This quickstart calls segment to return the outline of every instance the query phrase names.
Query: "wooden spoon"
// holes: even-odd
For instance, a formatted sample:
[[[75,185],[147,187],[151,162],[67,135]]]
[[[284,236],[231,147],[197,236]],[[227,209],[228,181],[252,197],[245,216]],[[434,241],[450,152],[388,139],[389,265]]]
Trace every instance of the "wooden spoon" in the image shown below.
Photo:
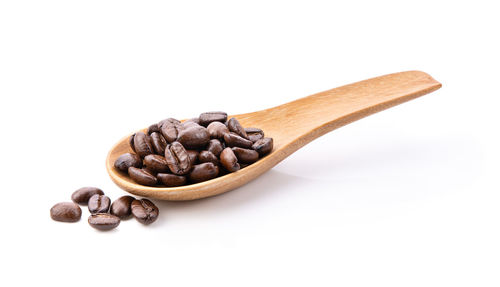
[[[434,91],[440,88],[441,84],[424,72],[416,71],[408,71],[378,77],[351,84],[322,92],[265,110],[233,116],[237,118],[244,127],[257,127],[262,129],[267,136],[274,138],[274,148],[272,152],[255,163],[235,172],[204,182],[178,187],[150,187],[137,184],[126,175],[116,170],[113,165],[116,159],[122,154],[131,151],[128,142],[130,135],[122,139],[112,148],[107,157],[106,162],[107,170],[112,180],[121,188],[136,195],[158,199],[175,201],[190,200],[208,197],[223,193],[244,185],[270,169],[291,154],[313,140],[333,130],[362,118]]]

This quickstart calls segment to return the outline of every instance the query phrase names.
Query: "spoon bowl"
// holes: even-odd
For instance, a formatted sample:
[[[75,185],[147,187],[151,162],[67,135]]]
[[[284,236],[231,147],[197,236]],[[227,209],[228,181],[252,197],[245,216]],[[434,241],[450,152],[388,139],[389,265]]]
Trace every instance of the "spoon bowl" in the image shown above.
[[[273,167],[298,149],[315,139],[333,130],[362,118],[434,91],[440,88],[441,84],[425,73],[420,71],[406,71],[373,78],[322,92],[265,110],[227,117],[235,117],[245,127],[257,127],[263,130],[267,137],[273,137],[274,147],[272,152],[251,165],[232,173],[204,182],[177,187],[150,187],[137,184],[125,174],[114,168],[114,162],[123,153],[132,152],[128,142],[130,135],[121,139],[109,152],[106,161],[106,168],[112,180],[121,188],[135,195],[164,200],[178,201],[199,199],[216,195],[232,190],[249,182]]]

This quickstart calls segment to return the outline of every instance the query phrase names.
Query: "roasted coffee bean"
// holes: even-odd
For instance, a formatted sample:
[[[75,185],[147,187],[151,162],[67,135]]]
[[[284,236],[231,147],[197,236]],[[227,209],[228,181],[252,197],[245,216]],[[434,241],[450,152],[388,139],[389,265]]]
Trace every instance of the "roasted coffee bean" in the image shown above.
[[[74,192],[71,197],[72,201],[78,204],[85,205],[87,205],[88,201],[89,201],[90,197],[96,194],[100,194],[103,195],[104,193],[101,189],[94,187],[82,187]]]
[[[134,145],[136,153],[142,158],[149,154],[153,154],[154,152],[151,142],[151,140],[150,136],[142,132],[137,132],[134,137]]]
[[[153,173],[159,173],[168,172],[169,170],[168,164],[166,160],[163,156],[154,154],[149,154],[151,155],[147,155],[144,159],[144,164],[146,165],[147,169]]]
[[[107,231],[115,228],[119,225],[121,221],[119,217],[111,214],[105,213],[96,213],[98,214],[93,214],[89,216],[88,221],[89,225],[98,230],[105,231]]]
[[[140,157],[138,155],[130,153],[125,153],[118,157],[115,162],[114,165],[115,168],[123,172],[127,172],[129,167],[131,166],[139,168],[142,167],[142,161]]]
[[[177,175],[184,175],[190,172],[192,165],[191,161],[189,157],[188,153],[182,144],[178,142],[174,142],[168,146],[165,151],[165,158],[167,162],[169,168],[171,172]]]
[[[122,219],[126,218],[131,215],[131,204],[134,199],[135,201],[135,198],[131,196],[126,195],[119,198],[114,201],[111,205],[110,209],[110,213]]]
[[[211,123],[215,121],[221,122],[224,123],[227,119],[227,113],[218,111],[216,112],[208,112],[200,114],[199,119],[199,121],[200,125],[204,126],[208,126]]]
[[[198,124],[199,126],[200,122],[199,118],[192,118],[187,120],[183,123],[185,123],[192,122]]]
[[[164,173],[158,173],[157,175],[157,179],[166,186],[169,187],[181,186],[186,184],[187,180],[188,179],[184,176],[177,175]]]
[[[153,132],[150,136],[151,138],[151,142],[154,150],[156,154],[163,155],[165,151],[165,147],[167,146],[167,142],[161,133],[157,132]]]
[[[195,124],[193,124],[179,131],[178,137],[178,141],[187,149],[195,149],[202,148],[210,141],[210,136],[206,128]]]
[[[216,177],[217,177],[219,170],[218,166],[213,164],[212,162],[208,162],[200,164],[194,166],[190,174],[189,173],[189,178],[190,182],[195,183],[196,183],[212,179]]]
[[[80,207],[76,204],[72,202],[62,202],[54,205],[50,210],[50,215],[52,219],[56,221],[67,222],[75,222],[80,220],[82,211]]]
[[[222,165],[226,170],[230,172],[234,172],[240,169],[237,158],[232,149],[228,147],[223,150],[220,155],[220,161]]]
[[[89,211],[91,214],[100,213],[107,213],[110,207],[110,202],[111,204],[110,198],[104,195],[96,194],[91,197],[88,202],[88,207]]]
[[[264,133],[261,129],[255,128],[249,127],[251,128],[245,128],[245,132],[247,133],[248,137],[249,140],[255,143],[258,140],[264,137]]]
[[[150,135],[155,132],[160,132],[160,130],[158,124],[153,124],[149,126],[147,130],[147,134]]]
[[[224,148],[220,141],[216,139],[211,139],[208,144],[206,150],[212,153],[216,156],[218,157]]]
[[[140,222],[144,224],[150,224],[152,223],[158,218],[159,212],[158,208],[149,200],[147,199],[143,199],[139,200],[134,200],[131,205],[132,211],[132,215]]]
[[[246,149],[238,147],[233,147],[232,149],[237,158],[239,163],[250,164],[255,162],[258,160],[259,156],[258,152],[252,149]]]
[[[267,154],[272,151],[273,147],[273,139],[268,137],[266,137],[255,142],[252,146],[252,148],[258,152],[260,156],[263,156]]]
[[[170,143],[176,141],[178,137],[178,134],[181,129],[181,123],[177,120],[170,118],[160,122],[160,129],[161,133],[166,140],[166,141]]]
[[[198,161],[201,163],[211,162],[212,163],[215,165],[218,165],[219,160],[218,159],[212,152],[206,151],[201,151],[198,156]]]
[[[161,128],[165,123],[182,124],[181,123],[179,120],[173,118],[169,118],[162,120],[159,122],[158,121],[158,126],[161,130]]]
[[[134,141],[135,133],[131,135],[129,139],[129,145],[134,152],[135,152]]]
[[[156,185],[157,181],[156,177],[146,170],[133,167],[129,167],[128,172],[129,176],[137,183],[143,185],[152,186]]]
[[[245,139],[234,133],[228,133],[224,135],[224,140],[227,146],[231,147],[235,147],[249,148],[251,147],[253,143],[249,140]]]
[[[245,129],[244,129],[236,118],[231,118],[228,122],[227,124],[229,131],[236,133],[236,134],[245,139],[248,139],[247,133],[245,131]]]
[[[208,125],[207,129],[211,138],[214,139],[223,139],[224,135],[224,134],[229,133],[229,131],[228,127],[224,124],[220,122],[213,122]]]
[[[194,165],[198,162],[198,159],[199,151],[195,150],[187,150],[188,155],[190,159],[191,164]]]

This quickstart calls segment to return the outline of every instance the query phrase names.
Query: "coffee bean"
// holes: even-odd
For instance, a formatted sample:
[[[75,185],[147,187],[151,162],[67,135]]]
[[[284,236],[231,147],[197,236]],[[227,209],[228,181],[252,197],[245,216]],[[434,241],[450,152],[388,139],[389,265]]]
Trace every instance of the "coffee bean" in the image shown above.
[[[228,122],[227,124],[229,131],[233,132],[240,136],[241,137],[248,140],[248,138],[247,134],[244,129],[236,118],[231,118]]]
[[[76,222],[80,220],[82,211],[80,207],[76,204],[72,202],[62,202],[54,205],[50,210],[50,215],[52,219],[56,221],[67,222]]]
[[[123,196],[114,201],[111,205],[110,209],[110,213],[122,219],[126,218],[131,215],[131,204],[134,199],[135,201],[135,198],[127,195],[128,196]]]
[[[129,167],[128,172],[129,176],[137,183],[143,185],[152,186],[156,185],[157,181],[156,177],[146,170],[133,167]]]
[[[198,159],[199,151],[195,150],[187,150],[188,155],[190,159],[191,164],[194,165],[198,162]]]
[[[111,203],[110,198],[104,195],[96,194],[91,197],[88,202],[88,207],[89,211],[91,214],[100,213],[107,213],[109,209]]]
[[[178,120],[170,118],[160,122],[160,129],[161,133],[166,140],[166,141],[170,143],[176,141],[178,137],[178,134],[181,129],[181,124]]]
[[[198,125],[194,124],[189,126],[184,129],[180,130],[178,136],[178,140],[184,147],[188,149],[193,149],[202,148],[210,141],[210,136],[207,129]]]
[[[181,186],[186,184],[187,180],[188,179],[184,176],[177,175],[164,173],[158,173],[157,175],[157,179],[166,186],[169,187]]]
[[[229,133],[229,131],[228,127],[224,124],[220,122],[213,122],[208,125],[207,129],[211,138],[214,139],[223,139],[224,135],[224,134]]]
[[[211,139],[208,144],[206,150],[212,153],[216,156],[218,157],[224,148],[220,141],[216,139]]]
[[[248,137],[248,139],[254,143],[258,140],[264,137],[264,133],[261,129],[255,128],[249,127],[251,128],[245,128],[245,132],[247,133]]]
[[[273,147],[273,139],[268,137],[266,137],[255,142],[252,146],[252,148],[258,152],[260,156],[263,156],[267,154],[272,151]]]
[[[227,113],[218,111],[216,112],[208,112],[200,114],[199,119],[199,121],[200,125],[204,126],[208,126],[211,123],[215,121],[221,122],[224,123],[227,119]]]
[[[220,161],[222,165],[226,170],[230,172],[234,172],[240,169],[237,158],[232,149],[228,147],[223,150],[220,155]]]
[[[228,133],[224,135],[224,140],[227,146],[231,147],[235,147],[249,148],[251,147],[253,143],[249,140],[245,139],[234,133]]]
[[[119,225],[121,221],[119,217],[111,214],[105,213],[96,213],[98,214],[93,214],[89,216],[88,221],[89,225],[98,230],[103,231],[107,231],[115,228]]]
[[[72,201],[78,204],[85,205],[87,205],[88,201],[89,201],[90,197],[96,194],[100,194],[103,195],[104,193],[101,189],[94,187],[82,187],[74,192],[71,197]]]
[[[127,172],[129,167],[131,166],[139,168],[142,167],[142,161],[140,157],[138,155],[130,153],[125,153],[118,157],[115,162],[114,165],[115,168],[123,172]]]
[[[131,135],[129,139],[129,145],[134,152],[135,152],[134,141],[135,133]]]
[[[151,142],[154,150],[156,154],[163,155],[165,151],[165,147],[167,146],[167,142],[161,133],[157,132],[153,132],[150,136],[151,138]]]
[[[140,200],[134,200],[131,205],[132,211],[132,215],[140,222],[147,225],[152,223],[158,218],[159,212],[158,208],[149,200],[147,199],[142,199]]]
[[[149,154],[151,155],[147,155],[144,159],[144,163],[148,169],[150,171],[154,173],[159,173],[168,172],[169,170],[168,164],[166,160],[163,156],[154,154]]]
[[[147,134],[150,135],[155,132],[160,132],[160,130],[158,124],[153,124],[149,126],[147,130]]]
[[[211,152],[207,151],[201,151],[198,156],[198,160],[201,164],[202,163],[210,162],[217,166],[219,162],[218,158]]]
[[[188,174],[192,167],[192,163],[186,150],[182,144],[178,142],[174,142],[166,148],[165,153],[165,158],[167,162],[168,166],[172,173],[179,175],[183,175]]]
[[[258,160],[259,156],[258,152],[252,149],[246,149],[238,147],[233,147],[232,149],[237,158],[239,163],[250,164],[255,162]]]
[[[142,132],[137,132],[134,137],[134,145],[136,153],[142,158],[149,154],[153,154],[154,152],[151,142],[151,140],[150,136]]]
[[[212,179],[216,177],[217,177],[219,170],[218,166],[213,164],[212,162],[207,162],[205,163],[199,164],[194,166],[190,174],[189,173],[189,178],[192,183],[196,183]]]
[[[197,124],[200,125],[200,121],[199,118],[193,118],[186,120],[184,123],[192,122]]]

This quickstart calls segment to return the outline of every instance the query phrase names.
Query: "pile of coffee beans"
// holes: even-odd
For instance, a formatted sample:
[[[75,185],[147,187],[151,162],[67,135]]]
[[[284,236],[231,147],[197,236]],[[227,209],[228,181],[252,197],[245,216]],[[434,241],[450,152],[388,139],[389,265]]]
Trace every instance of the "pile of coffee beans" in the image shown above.
[[[150,126],[146,132],[137,132],[130,137],[129,143],[133,153],[125,153],[118,157],[114,164],[115,169],[127,174],[138,184],[149,186],[161,186],[172,187],[202,182],[236,171],[249,165],[271,152],[273,148],[273,138],[265,137],[262,129],[251,127],[243,128],[236,118],[227,119],[227,114],[223,112],[205,112],[198,117],[184,122],[171,118],[166,119]]]
[[[72,194],[71,198],[73,202],[63,202],[55,204],[50,211],[51,219],[63,222],[76,222],[81,219],[82,211],[79,205],[87,205],[90,215],[87,222],[93,227],[99,230],[110,230],[116,228],[120,223],[122,219],[126,219],[132,215],[140,222],[147,225],[153,223],[158,218],[159,210],[152,202],[147,199],[136,199],[131,196],[123,196],[111,203],[110,199],[101,189],[94,187],[84,187],[77,190]]]

